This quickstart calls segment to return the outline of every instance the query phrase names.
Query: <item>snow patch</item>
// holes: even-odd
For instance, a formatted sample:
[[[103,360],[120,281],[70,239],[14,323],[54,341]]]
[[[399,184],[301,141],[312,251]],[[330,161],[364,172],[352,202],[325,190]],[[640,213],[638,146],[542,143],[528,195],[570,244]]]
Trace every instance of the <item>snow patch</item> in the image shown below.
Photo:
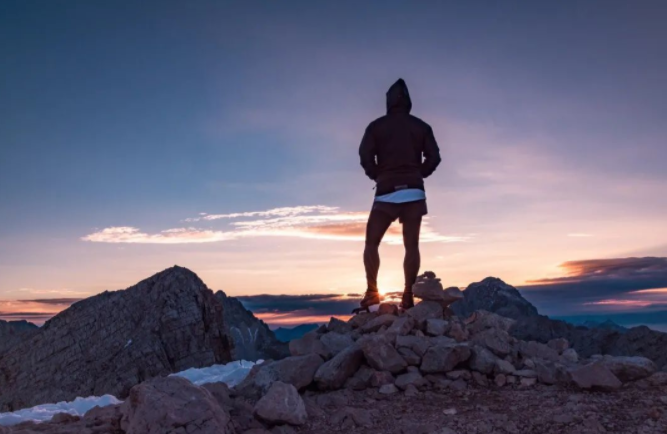
[[[201,368],[193,368],[170,375],[173,376],[179,376],[187,379],[196,385],[200,385],[208,383],[222,382],[226,383],[229,387],[233,387],[242,381],[248,374],[255,364],[260,364],[264,360],[259,360],[256,362],[241,360],[222,365],[213,365],[209,367]]]
[[[17,424],[26,421],[32,421],[41,422],[48,421],[55,415],[59,413],[67,413],[78,416],[82,416],[88,411],[96,406],[102,407],[123,403],[112,395],[104,395],[100,397],[93,396],[84,398],[78,397],[73,401],[67,402],[63,401],[55,404],[43,404],[30,408],[8,413],[0,413],[0,426],[8,426]]]
[[[100,397],[78,397],[73,401],[67,402],[63,401],[55,404],[43,404],[34,407],[6,413],[0,413],[0,426],[11,426],[26,421],[42,422],[51,420],[53,416],[59,413],[66,413],[78,416],[82,416],[91,409],[96,406],[102,407],[119,404],[124,402],[111,395],[104,395]],[[193,368],[170,375],[186,378],[196,385],[218,382],[223,382],[232,387],[241,382],[248,374],[254,365],[264,362],[260,359],[256,362],[241,360],[222,365],[214,365],[204,368]],[[130,340],[126,346],[132,345]]]

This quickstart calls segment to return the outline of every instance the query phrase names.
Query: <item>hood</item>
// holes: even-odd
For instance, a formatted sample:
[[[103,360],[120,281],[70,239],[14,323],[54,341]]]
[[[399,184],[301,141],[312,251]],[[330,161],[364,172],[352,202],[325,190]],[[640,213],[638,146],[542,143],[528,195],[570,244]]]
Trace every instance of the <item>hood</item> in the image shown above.
[[[412,104],[407,86],[403,79],[398,79],[389,89],[386,94],[386,101],[387,113],[409,113],[412,107]]]

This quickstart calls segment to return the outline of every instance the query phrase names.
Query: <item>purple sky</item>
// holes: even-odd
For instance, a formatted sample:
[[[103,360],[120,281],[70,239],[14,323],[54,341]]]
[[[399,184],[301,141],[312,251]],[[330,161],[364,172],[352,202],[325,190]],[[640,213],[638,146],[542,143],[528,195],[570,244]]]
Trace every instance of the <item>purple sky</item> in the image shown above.
[[[107,289],[122,289],[175,263],[192,269],[211,287],[233,295],[270,294],[342,294],[363,292],[362,235],[373,192],[358,163],[357,150],[365,125],[383,113],[385,89],[399,77],[405,78],[413,99],[413,113],[433,125],[444,161],[426,185],[430,213],[422,239],[422,269],[433,269],[447,285],[465,286],[492,274],[523,288],[541,310],[551,314],[658,309],[667,302],[666,271],[661,262],[667,255],[667,80],[667,5],[661,1],[517,2],[309,2],[224,3],[51,1],[45,2],[5,1],[0,7],[0,118],[0,317],[62,309],[66,304],[13,301],[85,297]],[[391,235],[382,249],[381,290],[392,291],[401,287],[402,248]],[[606,279],[591,280],[581,261],[597,266]],[[630,272],[609,271],[608,265],[620,261]],[[654,278],[649,284],[642,271],[648,266]],[[658,263],[623,259],[655,257]]]

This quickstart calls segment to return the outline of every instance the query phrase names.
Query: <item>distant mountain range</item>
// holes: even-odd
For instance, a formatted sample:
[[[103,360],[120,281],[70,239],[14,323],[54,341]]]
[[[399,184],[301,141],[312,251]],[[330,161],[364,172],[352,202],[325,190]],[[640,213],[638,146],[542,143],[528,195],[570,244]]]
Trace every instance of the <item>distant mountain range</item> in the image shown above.
[[[303,324],[292,328],[283,328],[281,327],[274,330],[274,333],[277,339],[283,342],[288,342],[294,339],[300,338],[307,333],[318,328],[319,324]]]

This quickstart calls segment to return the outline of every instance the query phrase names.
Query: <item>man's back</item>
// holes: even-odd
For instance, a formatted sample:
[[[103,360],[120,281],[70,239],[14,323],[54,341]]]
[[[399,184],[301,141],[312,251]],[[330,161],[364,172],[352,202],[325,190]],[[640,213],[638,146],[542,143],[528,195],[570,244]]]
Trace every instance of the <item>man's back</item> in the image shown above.
[[[367,128],[362,141],[359,152],[362,166],[369,177],[377,182],[378,194],[394,191],[396,187],[405,186],[409,188],[423,188],[423,179],[430,175],[440,162],[439,150],[430,126],[415,116],[409,115],[412,105],[408,91],[404,81],[400,79],[387,91],[387,114],[373,121]]]

